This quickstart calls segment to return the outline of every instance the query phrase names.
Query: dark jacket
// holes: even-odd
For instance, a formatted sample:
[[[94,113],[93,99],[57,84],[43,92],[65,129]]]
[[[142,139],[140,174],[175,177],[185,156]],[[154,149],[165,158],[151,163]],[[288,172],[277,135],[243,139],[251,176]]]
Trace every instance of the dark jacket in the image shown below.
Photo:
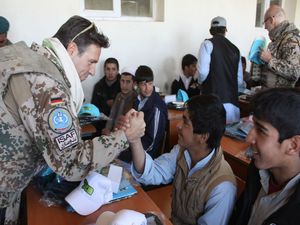
[[[121,91],[120,86],[120,74],[119,76],[118,74],[117,79],[111,86],[108,86],[105,80],[105,77],[104,77],[98,82],[95,85],[92,97],[92,99],[91,103],[95,105],[99,108],[100,112],[104,113],[107,116],[109,116],[111,108],[107,103],[108,100],[114,100],[118,93]]]
[[[151,96],[149,96],[147,101],[140,111],[144,112],[144,119],[146,126],[145,135],[141,139],[144,150],[150,155],[153,159],[157,157],[157,150],[165,134],[168,117],[167,107],[165,103],[161,98],[157,92],[153,89]],[[118,158],[124,161],[129,162],[132,160],[130,151],[123,151]],[[137,98],[133,106],[135,110],[138,110],[138,106],[140,102]],[[156,115],[159,116],[157,121],[155,118]]]
[[[238,68],[240,57],[240,53],[237,47],[222,35],[214,35],[213,38],[209,39],[213,45],[213,50],[211,54],[211,59],[209,73],[206,79],[202,84],[202,94],[215,94],[220,97],[222,103],[231,103],[238,107]]]
[[[188,93],[189,98],[191,98],[193,96],[198,95],[200,94],[200,90],[199,85],[197,80],[191,79],[191,81],[189,85],[188,89],[186,89],[184,84],[180,76],[179,78],[179,82],[178,80],[174,80],[172,83],[171,90],[171,94],[177,94],[178,90],[181,89]]]
[[[235,213],[233,216],[232,224],[239,225],[247,225],[250,218],[253,205],[261,188],[260,178],[259,174],[259,170],[257,169],[252,161],[249,166],[246,186],[245,190],[237,203]],[[300,207],[300,182],[298,182],[296,186],[296,190],[291,196],[288,202],[271,215],[264,221],[263,225],[268,225],[272,224],[281,225],[295,225],[299,224],[300,219],[300,215],[299,211]]]

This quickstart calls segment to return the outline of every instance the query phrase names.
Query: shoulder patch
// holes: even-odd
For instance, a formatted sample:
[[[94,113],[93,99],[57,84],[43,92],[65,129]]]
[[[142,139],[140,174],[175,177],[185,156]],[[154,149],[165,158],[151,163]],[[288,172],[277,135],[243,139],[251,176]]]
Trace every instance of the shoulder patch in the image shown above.
[[[79,141],[78,136],[75,130],[76,129],[73,129],[55,138],[55,140],[57,144],[60,151],[61,151],[67,148],[77,144]]]
[[[72,118],[70,112],[66,109],[62,107],[55,107],[50,113],[48,119],[48,123],[50,128],[56,133],[64,133],[68,131],[72,126]]]

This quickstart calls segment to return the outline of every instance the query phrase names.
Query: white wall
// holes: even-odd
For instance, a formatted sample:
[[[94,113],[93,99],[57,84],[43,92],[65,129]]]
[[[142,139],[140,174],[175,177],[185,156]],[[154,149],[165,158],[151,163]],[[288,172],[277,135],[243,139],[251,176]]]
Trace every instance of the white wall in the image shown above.
[[[300,27],[300,0],[297,0],[296,10],[295,15],[295,24],[299,29]]]
[[[137,66],[141,64],[149,65],[153,69],[155,76],[155,85],[165,91],[169,91],[170,84],[180,71],[181,57],[188,52],[197,55],[200,44],[204,39],[210,37],[209,32],[210,20],[216,16],[222,16],[226,18],[228,31],[227,36],[240,50],[243,55],[247,55],[252,41],[258,34],[268,35],[264,29],[258,29],[254,27],[256,5],[256,1],[252,0],[212,0],[208,1],[204,0],[165,0],[165,22],[94,21],[110,39],[111,47],[107,49],[103,49],[98,67],[97,75],[88,79],[83,84],[87,101],[90,100],[94,84],[102,77],[103,73],[102,69],[104,60],[108,57],[115,57],[119,60],[121,69],[124,66]],[[11,24],[9,35],[10,40],[14,42],[25,40],[28,45],[33,41],[41,43],[44,37],[49,37],[53,35],[62,24],[71,16],[76,14],[80,14],[79,7],[79,0],[53,0],[49,1],[35,0],[1,0],[0,14],[8,18]]]

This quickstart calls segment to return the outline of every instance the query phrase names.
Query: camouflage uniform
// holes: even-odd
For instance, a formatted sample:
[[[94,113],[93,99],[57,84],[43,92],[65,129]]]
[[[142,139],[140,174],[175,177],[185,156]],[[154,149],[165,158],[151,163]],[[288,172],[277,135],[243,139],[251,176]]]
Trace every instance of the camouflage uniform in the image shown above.
[[[111,162],[120,152],[129,147],[123,130],[113,133],[109,136],[104,136],[87,141],[82,141],[80,137],[81,132],[77,116],[71,111],[71,104],[75,104],[71,100],[70,86],[62,68],[55,64],[55,58],[49,54],[47,50],[34,44],[31,50],[23,43],[18,43],[7,47],[0,48],[0,89],[1,93],[0,108],[0,208],[6,208],[6,224],[16,224],[19,209],[20,193],[27,186],[31,179],[40,169],[46,163],[59,175],[70,181],[78,181],[87,175],[89,171],[99,169]]]
[[[294,87],[296,82],[300,75],[300,40],[299,31],[294,24],[284,21],[278,26],[274,28],[269,32],[269,36],[272,42],[269,44],[268,49],[272,54],[272,58],[269,63],[261,67],[261,83],[263,87],[271,88],[274,87]]]

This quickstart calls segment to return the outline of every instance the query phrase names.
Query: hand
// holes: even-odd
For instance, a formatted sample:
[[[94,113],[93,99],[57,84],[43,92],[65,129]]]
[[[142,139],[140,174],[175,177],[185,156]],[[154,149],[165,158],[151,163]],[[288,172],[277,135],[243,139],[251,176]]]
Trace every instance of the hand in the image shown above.
[[[143,112],[137,112],[134,110],[130,110],[126,115],[127,118],[129,118],[129,121],[130,127],[125,130],[125,134],[128,140],[128,142],[132,144],[132,143],[136,142],[143,136],[144,136],[146,126],[144,120],[144,116]]]
[[[119,130],[127,131],[125,130],[130,127],[129,115],[128,117],[121,115],[121,117],[120,115],[115,123],[114,131]]]
[[[266,50],[262,49],[261,48],[260,55],[261,60],[262,60],[267,63],[269,63],[270,59],[271,61],[272,56],[270,52]]]

